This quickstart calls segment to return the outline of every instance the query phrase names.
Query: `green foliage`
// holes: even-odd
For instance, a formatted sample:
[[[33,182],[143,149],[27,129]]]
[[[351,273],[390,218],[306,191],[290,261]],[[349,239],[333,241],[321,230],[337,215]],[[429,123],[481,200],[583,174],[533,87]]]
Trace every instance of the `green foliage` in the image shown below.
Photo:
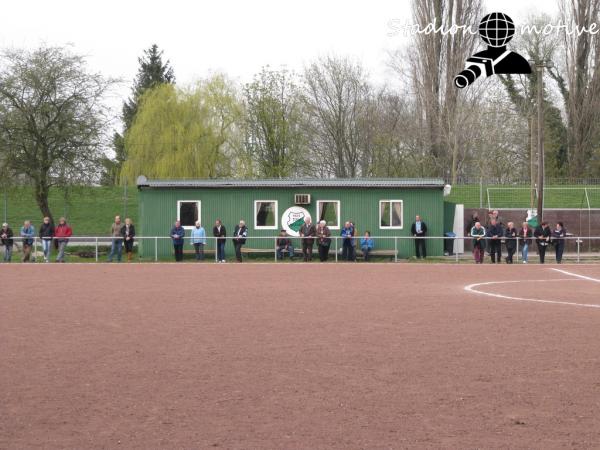
[[[264,68],[261,72],[255,76],[253,82],[246,85],[244,90],[246,111],[246,150],[250,160],[256,168],[257,175],[270,178],[282,178],[296,175],[306,170],[307,163],[304,157],[303,145],[304,141],[302,132],[300,128],[301,114],[301,105],[298,89],[288,71],[274,71]]]
[[[129,150],[129,156],[123,167],[120,181],[129,181],[132,185],[138,176],[142,174],[151,178],[212,178],[229,175],[231,171],[231,157],[236,144],[236,127],[241,115],[241,107],[232,84],[222,76],[216,76],[190,90],[181,90],[170,84],[163,84],[150,89],[142,96],[138,112],[132,125],[125,138],[125,145]]]

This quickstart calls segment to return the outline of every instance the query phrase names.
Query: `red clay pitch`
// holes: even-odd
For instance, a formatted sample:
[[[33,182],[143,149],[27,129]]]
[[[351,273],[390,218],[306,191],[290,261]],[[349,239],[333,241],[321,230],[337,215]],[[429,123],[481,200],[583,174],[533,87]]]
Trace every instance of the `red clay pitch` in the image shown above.
[[[358,264],[278,264],[8,265],[0,267],[3,280],[0,296],[0,448],[249,448],[288,449],[359,448],[586,448],[600,447],[600,308],[513,300],[466,292],[465,285],[494,281],[522,281],[478,287],[489,293],[515,297],[600,305],[600,283],[551,271],[552,266]],[[558,268],[600,280],[600,267],[564,265]]]

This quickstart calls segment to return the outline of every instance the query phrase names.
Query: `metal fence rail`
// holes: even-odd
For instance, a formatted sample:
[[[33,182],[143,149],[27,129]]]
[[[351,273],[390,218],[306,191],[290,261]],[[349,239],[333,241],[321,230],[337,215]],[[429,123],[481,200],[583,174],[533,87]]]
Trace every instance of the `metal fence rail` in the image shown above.
[[[380,256],[383,248],[386,255],[391,257],[396,262],[400,259],[412,258],[412,255],[400,254],[401,247],[406,248],[407,241],[424,240],[430,242],[442,240],[445,250],[452,244],[452,251],[445,251],[443,258],[439,255],[430,256],[430,260],[442,258],[447,261],[460,262],[472,258],[470,250],[454,251],[457,247],[468,248],[473,241],[473,237],[462,237],[430,236],[419,238],[408,236],[371,236],[375,244],[374,249],[374,256]],[[565,244],[565,259],[573,260],[579,263],[584,259],[597,258],[600,263],[600,236],[585,237],[581,236],[569,236],[564,238]],[[95,261],[100,262],[100,250],[111,246],[113,241],[124,239],[102,236],[76,236],[68,238],[68,243],[71,247],[88,247],[92,249]],[[277,240],[282,236],[246,236],[245,253],[259,252],[273,255],[274,261],[277,261]],[[160,259],[159,244],[173,239],[168,236],[135,236],[134,247],[139,248],[140,243],[150,246],[151,259],[157,263]],[[335,261],[339,261],[344,238],[340,236],[330,236],[331,242],[329,249],[329,253]],[[214,252],[214,258],[217,262],[217,242],[219,238],[207,235],[203,249],[208,254]],[[41,248],[41,238],[35,237],[32,244],[32,257],[35,261],[39,256]],[[519,262],[523,245],[523,238],[514,238],[516,249],[514,255],[515,261]],[[318,237],[307,238],[286,236],[290,240],[297,243],[304,239],[313,239],[315,248],[318,244]],[[529,251],[532,255],[536,254],[537,247],[535,238],[530,238]],[[17,248],[22,245],[25,238],[16,235],[12,239]],[[254,249],[248,244],[254,241],[263,242],[262,247]],[[360,237],[354,237],[354,247],[360,249]],[[191,238],[187,236],[184,239],[184,246],[191,247]],[[501,238],[503,255],[506,250],[505,246],[508,239]],[[233,236],[225,237],[227,243],[235,241]],[[265,246],[264,241],[271,241],[273,246]],[[300,250],[300,246],[294,245],[295,250]],[[1,244],[3,254],[6,245]],[[488,242],[493,238],[483,237]],[[456,246],[462,240],[463,246]],[[548,245],[548,249],[553,249],[552,245]],[[582,251],[586,247],[590,251]],[[551,258],[551,251],[547,254]]]

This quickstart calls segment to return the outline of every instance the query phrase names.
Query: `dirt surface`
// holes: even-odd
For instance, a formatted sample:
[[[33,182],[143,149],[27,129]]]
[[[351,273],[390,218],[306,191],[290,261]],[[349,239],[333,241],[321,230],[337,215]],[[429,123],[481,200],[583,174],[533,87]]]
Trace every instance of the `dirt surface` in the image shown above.
[[[520,282],[478,286],[486,292],[508,296],[600,305],[600,283],[552,271],[550,266],[343,264],[274,265],[270,264],[48,265],[0,265],[3,284],[0,294],[0,448],[242,448],[246,449],[409,448],[596,448],[600,447],[600,308],[513,300],[464,291],[465,285],[496,281]],[[600,267],[562,265],[562,269],[600,280]]]

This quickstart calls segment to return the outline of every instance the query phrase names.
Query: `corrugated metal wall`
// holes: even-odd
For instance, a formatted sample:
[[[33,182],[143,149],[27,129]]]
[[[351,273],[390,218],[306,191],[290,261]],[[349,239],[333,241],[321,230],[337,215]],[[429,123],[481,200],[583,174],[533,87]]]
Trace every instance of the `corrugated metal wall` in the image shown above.
[[[243,218],[249,229],[249,236],[272,236],[277,234],[277,230],[254,230],[254,200],[278,200],[278,228],[281,228],[281,216],[286,209],[294,205],[294,193],[311,194],[311,204],[302,206],[309,211],[315,223],[316,216],[317,200],[340,200],[341,224],[346,220],[353,220],[360,236],[368,229],[375,236],[410,236],[410,228],[416,214],[420,214],[428,226],[430,236],[443,236],[443,194],[441,189],[386,189],[292,188],[245,189],[235,188],[205,189],[164,189],[146,188],[141,190],[139,199],[141,236],[167,236],[177,216],[177,200],[201,200],[201,221],[208,235],[212,236],[212,228],[216,219],[220,218],[226,227],[228,235],[232,235],[235,225]],[[379,200],[403,200],[403,229],[379,229]],[[398,245],[400,258],[414,256],[414,244],[412,240],[401,240]],[[272,248],[274,243],[269,240],[250,240],[246,243],[248,248]],[[441,240],[428,243],[428,255],[442,255],[443,244]],[[171,243],[165,240],[159,243],[159,256],[166,256],[172,253]],[[393,240],[381,240],[375,243],[377,249],[394,249]],[[154,244],[146,244],[140,246],[144,257],[154,256]],[[230,256],[234,248],[228,241],[226,251]],[[339,235],[341,230],[332,230],[332,234]],[[187,239],[185,249],[192,248]]]

